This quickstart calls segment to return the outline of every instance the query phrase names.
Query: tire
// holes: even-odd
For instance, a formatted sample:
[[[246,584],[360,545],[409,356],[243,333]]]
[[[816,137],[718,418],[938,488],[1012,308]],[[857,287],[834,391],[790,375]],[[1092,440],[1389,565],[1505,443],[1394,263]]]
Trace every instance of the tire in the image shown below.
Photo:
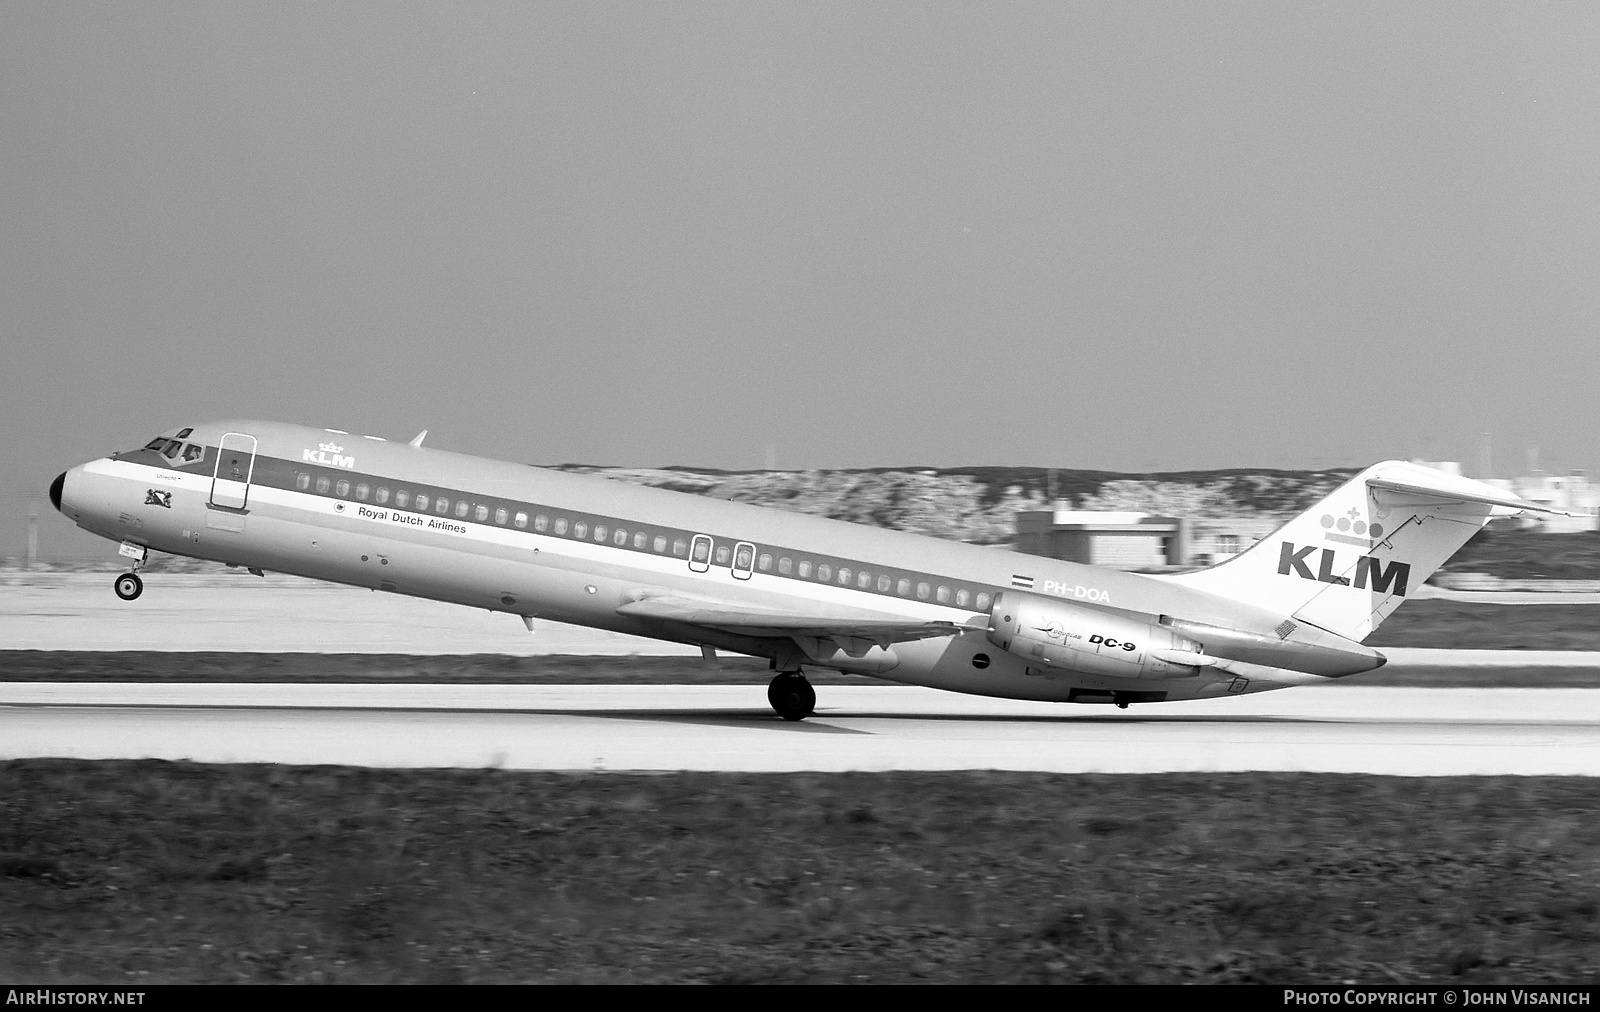
[[[800,721],[814,714],[816,699],[815,690],[802,675],[795,673],[784,673],[775,677],[769,685],[768,694],[769,703],[779,716],[788,721]]]
[[[139,597],[143,588],[142,580],[136,573],[126,573],[119,576],[114,583],[114,590],[118,597],[125,601],[131,601]]]

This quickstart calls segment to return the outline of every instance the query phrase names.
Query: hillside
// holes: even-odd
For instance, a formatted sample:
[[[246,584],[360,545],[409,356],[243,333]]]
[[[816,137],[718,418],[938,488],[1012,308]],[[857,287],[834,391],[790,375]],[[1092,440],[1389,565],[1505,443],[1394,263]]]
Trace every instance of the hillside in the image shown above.
[[[564,465],[561,470],[599,475],[625,481],[978,544],[1005,545],[1013,542],[1017,512],[1047,508],[1051,471],[1032,467],[898,468],[794,471],[722,471],[684,468],[638,469]],[[1105,471],[1057,470],[1053,476],[1055,495],[1078,509],[1127,510],[1178,516],[1285,516],[1306,508],[1353,474],[1352,470],[1298,471],[1230,469],[1133,475]]]

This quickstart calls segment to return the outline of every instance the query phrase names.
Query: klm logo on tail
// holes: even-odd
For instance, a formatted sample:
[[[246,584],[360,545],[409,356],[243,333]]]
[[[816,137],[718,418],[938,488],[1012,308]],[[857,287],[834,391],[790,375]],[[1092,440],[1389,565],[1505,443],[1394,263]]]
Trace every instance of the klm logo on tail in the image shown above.
[[[1335,549],[1312,546],[1299,547],[1287,541],[1281,543],[1280,559],[1278,569],[1279,575],[1294,575],[1307,580],[1343,586],[1351,586],[1351,578],[1335,575],[1343,570],[1337,561]],[[1385,567],[1382,561],[1369,555],[1362,555],[1355,561],[1354,588],[1363,590],[1369,588],[1378,593],[1392,593],[1400,598],[1407,595],[1410,567],[1408,563],[1392,561]],[[1315,574],[1308,564],[1309,556],[1320,551]]]

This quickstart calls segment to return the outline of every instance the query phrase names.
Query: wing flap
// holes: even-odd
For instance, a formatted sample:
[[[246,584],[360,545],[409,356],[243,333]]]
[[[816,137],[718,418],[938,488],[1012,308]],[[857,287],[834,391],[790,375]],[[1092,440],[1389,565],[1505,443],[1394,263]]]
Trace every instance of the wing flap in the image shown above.
[[[837,642],[857,641],[851,645],[874,643],[885,647],[890,643],[953,635],[973,627],[946,621],[929,621],[866,613],[802,614],[735,604],[663,596],[645,598],[619,606],[616,610],[621,615],[672,622],[749,636],[768,637],[831,639]]]

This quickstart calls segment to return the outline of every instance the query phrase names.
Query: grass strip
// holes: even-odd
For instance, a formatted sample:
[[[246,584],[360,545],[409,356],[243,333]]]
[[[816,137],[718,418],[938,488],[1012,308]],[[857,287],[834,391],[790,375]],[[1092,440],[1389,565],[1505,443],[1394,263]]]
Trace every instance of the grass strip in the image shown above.
[[[1588,778],[1397,778],[1320,775],[1073,776],[1013,773],[759,774],[570,774],[27,760],[0,765],[0,977],[46,983],[269,982],[950,982],[1567,983],[1600,978],[1600,780]]]

